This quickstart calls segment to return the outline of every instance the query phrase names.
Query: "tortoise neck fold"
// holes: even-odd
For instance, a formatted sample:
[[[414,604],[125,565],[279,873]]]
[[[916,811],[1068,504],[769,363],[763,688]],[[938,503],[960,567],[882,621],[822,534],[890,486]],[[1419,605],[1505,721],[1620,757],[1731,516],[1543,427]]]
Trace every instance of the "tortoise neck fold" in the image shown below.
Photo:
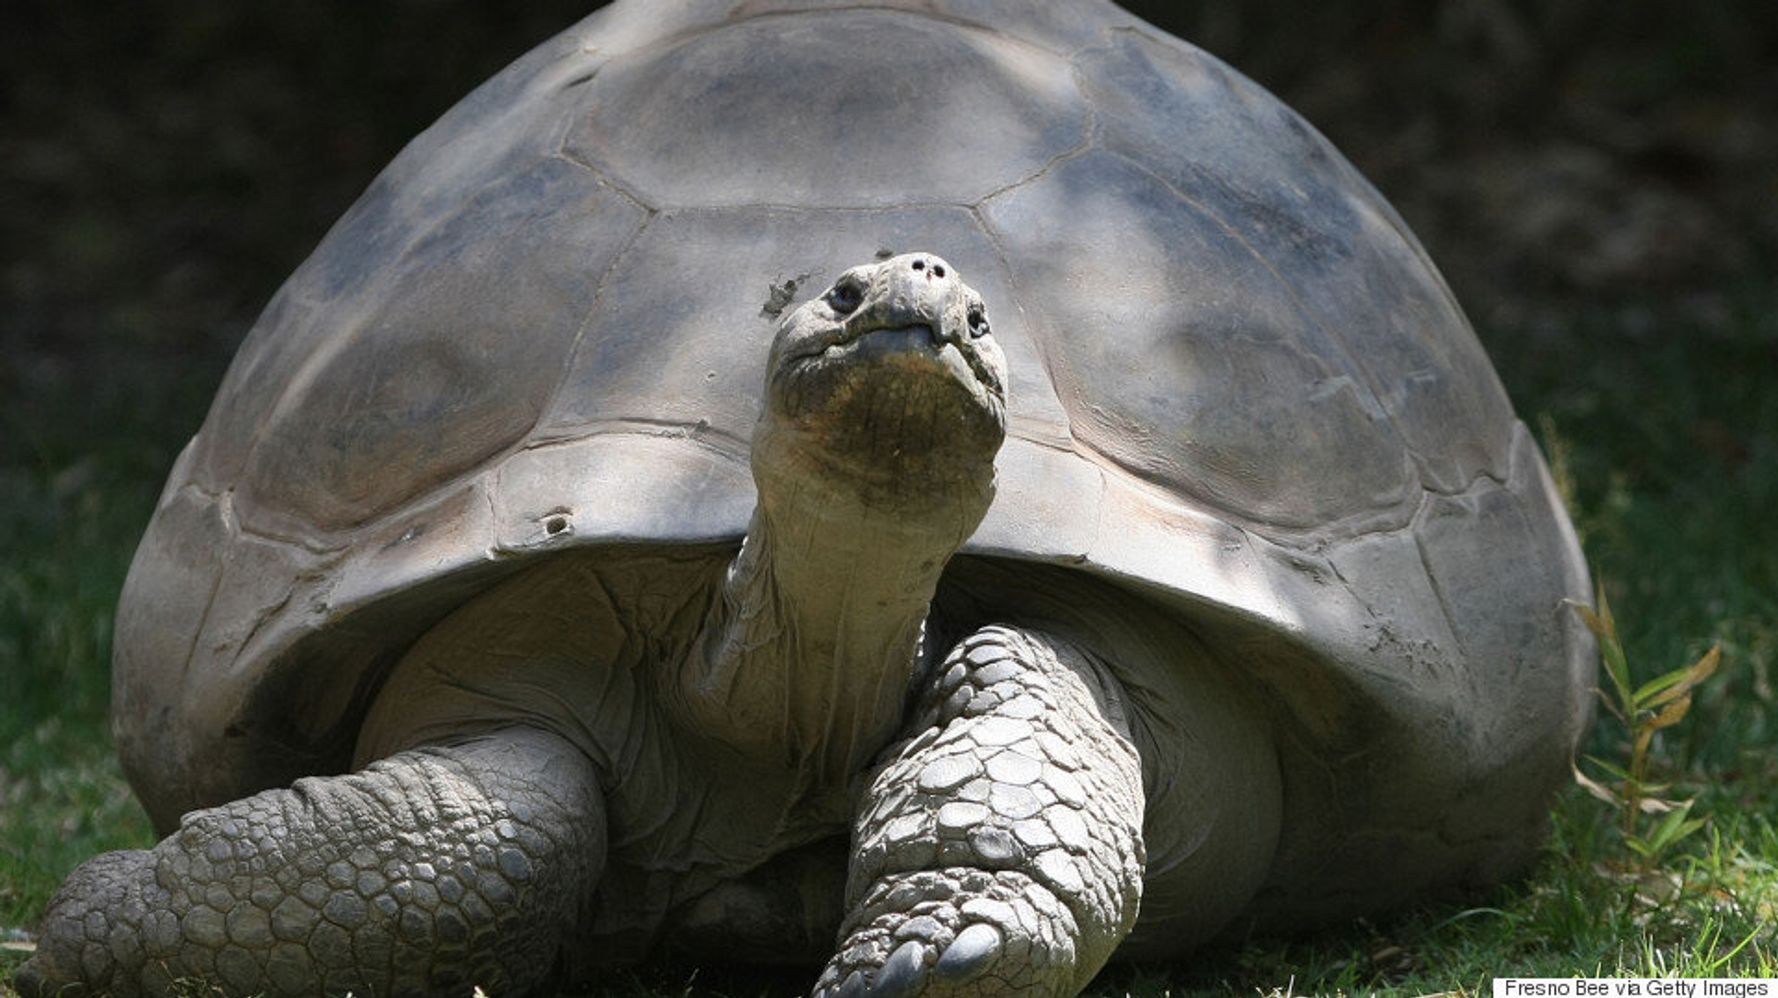
[[[809,788],[841,787],[900,731],[909,687],[924,665],[922,634],[940,575],[956,545],[896,520],[821,503],[793,503],[786,509],[763,499],[681,674],[678,692],[697,729],[763,761],[783,763]]]

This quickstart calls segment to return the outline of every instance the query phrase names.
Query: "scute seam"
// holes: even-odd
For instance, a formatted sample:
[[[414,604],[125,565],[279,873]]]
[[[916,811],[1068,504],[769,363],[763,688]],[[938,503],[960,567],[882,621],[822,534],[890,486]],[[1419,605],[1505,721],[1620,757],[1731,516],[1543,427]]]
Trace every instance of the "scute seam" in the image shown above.
[[[754,202],[708,205],[651,204],[613,170],[577,157],[569,147],[573,127],[565,127],[554,154],[594,174],[600,181],[640,207],[650,211],[729,210],[834,211],[899,212],[908,209],[948,207],[971,209],[998,195],[1041,178],[1055,166],[1094,149],[1097,128],[1095,107],[1080,86],[1073,53],[1059,51],[982,23],[932,10],[922,11],[881,4],[860,4],[818,9],[761,11],[684,32],[609,57],[613,60],[657,47],[675,47],[700,36],[756,20],[836,13],[863,10],[911,16],[962,27],[1036,49],[1069,63],[1073,87],[1085,110],[1081,143],[1052,157],[1031,174],[978,197],[975,201],[899,201],[893,205]]]
[[[573,432],[534,435],[518,450],[526,452],[547,450],[570,445],[599,435],[620,434],[668,437],[687,440],[730,458],[746,462],[751,442],[712,426],[704,419],[690,422],[641,416],[605,417],[572,425]]]
[[[628,200],[647,214],[615,250],[598,278],[585,312],[579,321],[563,360],[561,373],[546,402],[538,408],[538,414],[528,430],[500,454],[500,461],[515,451],[525,449],[554,408],[554,404],[564,391],[588,331],[604,300],[607,282],[611,275],[630,252],[643,234],[661,214],[657,211],[632,198],[618,187],[606,184],[606,180],[598,171],[577,162],[571,157],[558,152],[558,156],[566,162],[588,170],[598,182]],[[483,468],[493,463],[495,457],[491,456]]]
[[[1082,138],[1078,144],[1052,157],[1030,175],[1011,182],[983,195],[966,206],[973,212],[989,200],[1042,179],[1058,166],[1098,148],[1099,127],[1097,110],[1081,84],[1079,68],[1070,55],[1067,59],[1072,85],[1085,110],[1082,126]]]
[[[644,226],[661,210],[648,202],[638,193],[622,182],[609,172],[596,165],[579,158],[567,147],[572,128],[564,128],[564,133],[555,150],[548,158],[555,158],[590,173],[599,185],[608,189],[647,214]]]
[[[1056,383],[1053,364],[1044,339],[1029,332],[1035,328],[1025,306],[1025,296],[1020,287],[1020,280],[1010,261],[1001,238],[977,204],[967,208],[977,227],[983,234],[992,248],[1008,287],[1013,293],[1013,305],[1030,342],[1042,366],[1044,379],[1052,386]],[[1075,439],[1070,425],[1063,425],[1062,429],[1071,445]]]
[[[355,343],[352,337],[338,335],[328,336],[312,350],[298,358],[293,376],[284,380],[276,392],[276,398],[265,408],[262,418],[242,452],[239,475],[244,479],[248,477],[248,469],[254,467],[266,434],[272,425],[279,421],[280,412],[293,397],[301,397],[312,380],[322,371],[326,370],[335,356]],[[388,258],[393,261],[405,261],[415,247],[480,205],[478,195],[491,185],[485,184],[452,209],[411,228],[407,239]],[[324,237],[321,245],[325,246],[328,239]],[[373,186],[383,178],[380,174]]]
[[[323,557],[338,554],[350,547],[350,542],[324,543],[299,536],[288,536],[265,529],[244,524],[233,514],[233,497],[236,491],[232,487],[223,493],[229,511],[228,522],[231,538],[245,537]],[[360,523],[346,528],[341,532],[350,535],[365,525]]]
[[[1248,240],[1246,235],[1215,211],[1186,193],[1142,163],[1116,150],[1106,149],[1104,153],[1125,163],[1164,187],[1183,203],[1200,213],[1237,241],[1272,277],[1296,309],[1338,352],[1348,374],[1356,374],[1362,382],[1366,397],[1364,409],[1381,417],[1404,451],[1413,454],[1394,418],[1383,405],[1374,380],[1368,369],[1358,363],[1354,352],[1337,330],[1329,328],[1320,315],[1306,304],[1293,284],[1285,279],[1273,261]]]
[[[1418,510],[1409,522],[1408,529],[1417,521],[1435,498],[1457,498],[1478,494],[1484,491],[1506,491],[1517,498],[1518,487],[1523,485],[1524,462],[1519,459],[1524,446],[1531,444],[1528,427],[1520,420],[1515,420],[1508,451],[1509,469],[1506,480],[1484,473],[1478,473],[1464,491],[1453,493],[1441,493],[1427,489]],[[1457,650],[1463,653],[1461,634],[1444,589],[1432,567],[1424,539],[1418,531],[1414,531],[1415,549],[1426,577],[1446,623],[1447,629],[1457,643]]]
[[[180,689],[188,688],[189,671],[201,638],[205,632],[219,592],[223,575],[222,557],[220,553],[204,604],[204,608],[198,619],[184,653],[178,674],[178,685]],[[224,513],[228,500],[226,496],[217,500],[218,514],[231,545],[237,535],[232,515]]]
[[[715,30],[756,20],[859,11],[872,11],[917,17],[991,34],[1065,59],[1070,53],[1049,47],[1029,38],[1010,34],[995,26],[930,7],[923,10],[894,5],[864,3],[796,10],[763,10],[734,17],[733,12],[747,6],[743,0],[735,5],[722,23],[712,26],[707,30]]]

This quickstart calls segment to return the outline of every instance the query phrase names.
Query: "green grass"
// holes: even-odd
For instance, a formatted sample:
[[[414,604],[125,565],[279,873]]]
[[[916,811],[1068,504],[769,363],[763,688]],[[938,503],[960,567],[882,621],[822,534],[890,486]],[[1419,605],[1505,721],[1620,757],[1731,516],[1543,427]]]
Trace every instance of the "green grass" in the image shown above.
[[[1655,779],[1671,780],[1711,822],[1648,874],[1635,871],[1607,807],[1575,791],[1558,801],[1545,859],[1528,879],[1460,903],[1436,905],[1298,940],[1258,939],[1225,944],[1183,968],[1117,968],[1093,985],[1098,996],[1486,993],[1492,975],[1778,976],[1778,533],[1778,389],[1778,287],[1765,285],[1688,306],[1565,315],[1558,321],[1490,329],[1487,343],[1520,412],[1540,433],[1568,486],[1589,558],[1607,587],[1639,678],[1682,666],[1720,639],[1725,667],[1699,690],[1692,715],[1655,742]],[[150,834],[111,757],[104,719],[112,603],[162,477],[218,376],[214,366],[136,362],[124,357],[79,372],[0,367],[0,440],[0,804],[0,930],[30,927],[65,871],[97,850],[147,844]],[[801,978],[667,967],[643,969],[595,993],[607,995],[792,994]],[[1621,760],[1622,734],[1602,723],[1588,749]],[[23,957],[0,950],[0,980]]]
[[[73,865],[97,851],[142,845],[150,840],[148,822],[126,788],[105,727],[112,612],[125,570],[171,458],[181,424],[188,433],[202,411],[196,397],[214,373],[132,378],[127,360],[96,359],[97,376],[44,363],[22,372],[25,361],[13,356],[0,371],[0,385],[15,388],[28,381],[30,391],[9,393],[0,405],[5,443],[0,471],[0,536],[6,539],[0,565],[0,841],[0,930],[32,925],[48,896]]]

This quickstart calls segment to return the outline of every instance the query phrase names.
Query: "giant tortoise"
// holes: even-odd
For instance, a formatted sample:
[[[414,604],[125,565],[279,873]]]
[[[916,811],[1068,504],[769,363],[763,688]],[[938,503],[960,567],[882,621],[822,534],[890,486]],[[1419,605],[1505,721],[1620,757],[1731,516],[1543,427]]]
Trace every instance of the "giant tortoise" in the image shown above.
[[[1447,287],[1398,216],[1320,134],[1226,65],[1100,1],[635,2],[603,9],[492,78],[403,151],[276,294],[237,357],[201,430],[179,458],[128,576],[116,628],[115,731],[129,777],[165,840],[83,865],[51,904],[23,992],[163,993],[173,978],[202,977],[230,994],[518,994],[666,950],[697,961],[826,961],[817,995],[1074,995],[1112,955],[1170,960],[1229,926],[1302,927],[1500,879],[1531,858],[1584,719],[1594,650],[1559,605],[1588,591],[1583,562],[1545,466]]]

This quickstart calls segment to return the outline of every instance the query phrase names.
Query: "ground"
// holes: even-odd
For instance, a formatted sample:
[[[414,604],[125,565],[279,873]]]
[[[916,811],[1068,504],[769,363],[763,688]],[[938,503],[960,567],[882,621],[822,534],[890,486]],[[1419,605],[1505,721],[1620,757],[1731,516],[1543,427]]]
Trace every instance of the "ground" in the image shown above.
[[[1601,34],[1567,5],[1332,3],[1281,31],[1267,2],[1202,5],[1181,28],[1282,92],[1349,153],[1403,210],[1450,274],[1515,402],[1564,480],[1594,573],[1605,582],[1639,678],[1687,664],[1720,639],[1726,664],[1700,691],[1690,716],[1655,740],[1656,774],[1711,822],[1644,870],[1620,841],[1613,810],[1575,790],[1556,805],[1552,844],[1530,878],[1491,893],[1299,940],[1232,940],[1189,967],[1114,969],[1093,986],[1092,995],[1485,993],[1491,975],[1778,975],[1778,526],[1778,295],[1772,109],[1778,102],[1771,29],[1727,6],[1623,18]],[[0,977],[7,978],[48,895],[73,864],[101,850],[148,843],[148,824],[124,786],[105,731],[110,614],[131,553],[174,455],[199,422],[234,345],[272,290],[396,148],[470,85],[566,22],[576,4],[537,3],[516,22],[493,6],[381,3],[244,6],[201,15],[180,4],[21,8],[3,46],[0,253],[0,862]],[[792,994],[804,980],[661,966],[602,992],[614,995]],[[1626,737],[1607,717],[1586,748],[1608,762],[1624,758]],[[428,32],[391,31],[425,17]]]

